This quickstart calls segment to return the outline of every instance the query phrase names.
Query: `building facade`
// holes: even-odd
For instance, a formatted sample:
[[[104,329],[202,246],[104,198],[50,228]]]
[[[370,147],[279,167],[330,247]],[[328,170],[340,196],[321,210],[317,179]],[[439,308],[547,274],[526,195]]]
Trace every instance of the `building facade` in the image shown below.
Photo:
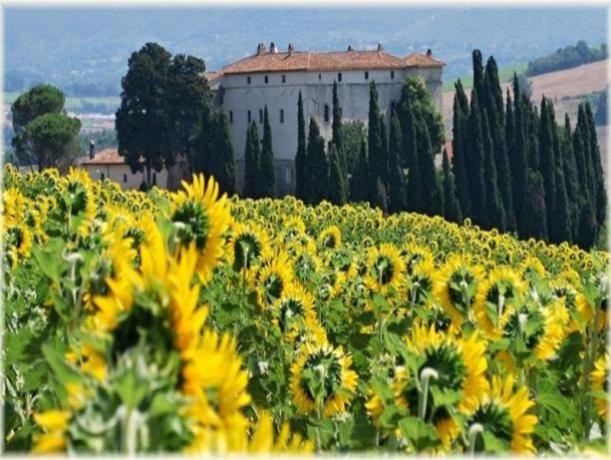
[[[236,160],[236,183],[241,190],[244,174],[244,153],[247,129],[251,121],[258,122],[262,136],[264,108],[268,109],[276,167],[276,179],[277,193],[281,195],[293,192],[295,185],[294,157],[297,149],[297,106],[299,91],[302,95],[306,122],[313,115],[319,124],[322,136],[328,141],[332,135],[332,102],[333,84],[337,81],[339,102],[342,108],[342,118],[344,122],[359,120],[367,123],[369,108],[369,88],[372,81],[376,84],[380,109],[386,114],[392,102],[399,100],[403,80],[408,76],[419,76],[424,80],[440,111],[442,102],[442,62],[433,58],[430,51],[425,54],[413,54],[403,57],[387,54],[379,44],[378,50],[364,51],[349,50],[338,52],[298,52],[290,44],[286,52],[280,52],[272,43],[268,51],[262,43],[258,45],[256,54],[229,65],[217,72],[206,73],[206,77],[216,96],[215,101],[226,113],[231,132]]]

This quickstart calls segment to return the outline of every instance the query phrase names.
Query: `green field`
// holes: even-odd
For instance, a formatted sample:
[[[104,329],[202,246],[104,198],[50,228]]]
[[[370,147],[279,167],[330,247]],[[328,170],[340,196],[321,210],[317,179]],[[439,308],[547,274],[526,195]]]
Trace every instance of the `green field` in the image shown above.
[[[521,63],[510,67],[499,69],[499,78],[501,83],[509,81],[513,76],[514,72],[518,74],[525,72],[527,68],[527,64]],[[473,84],[473,78],[472,74],[467,74],[460,77],[462,83],[465,90],[471,89]],[[454,91],[454,84],[458,78],[444,80],[443,87],[443,91]]]
[[[114,112],[120,104],[120,97],[115,97],[110,96],[106,97],[66,97],[66,108],[68,111],[81,112],[88,112],[93,108],[100,109],[104,112]],[[16,92],[4,92],[4,104],[11,104],[16,100],[20,93]]]

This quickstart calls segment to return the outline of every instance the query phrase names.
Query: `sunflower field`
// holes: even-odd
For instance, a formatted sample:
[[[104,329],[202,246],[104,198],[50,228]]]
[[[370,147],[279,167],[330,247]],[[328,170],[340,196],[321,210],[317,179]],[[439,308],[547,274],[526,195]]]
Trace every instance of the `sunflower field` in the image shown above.
[[[607,327],[608,252],[586,252],[566,244],[555,246],[480,229],[466,221],[461,226],[436,218],[407,212],[388,216],[366,205],[308,207],[294,198],[247,200],[221,195],[214,179],[196,176],[177,193],[156,188],[149,192],[121,191],[117,183],[94,181],[77,169],[62,177],[56,170],[22,174],[7,166],[2,197],[3,281],[4,447],[11,452],[123,453],[188,452],[200,453],[329,452],[428,453],[530,453],[569,454],[605,451],[607,443],[608,370]]]

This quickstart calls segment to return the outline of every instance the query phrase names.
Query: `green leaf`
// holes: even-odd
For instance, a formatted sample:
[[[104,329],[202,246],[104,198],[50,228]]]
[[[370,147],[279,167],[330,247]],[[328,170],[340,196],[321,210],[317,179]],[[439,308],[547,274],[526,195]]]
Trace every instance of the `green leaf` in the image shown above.
[[[52,343],[48,343],[42,346],[43,354],[53,371],[55,376],[62,385],[65,386],[72,383],[78,384],[82,381],[82,377],[78,372],[78,371],[65,362],[64,357]]]
[[[435,428],[431,425],[426,423],[417,417],[408,417],[403,419],[399,423],[399,427],[401,431],[413,444],[417,451],[421,451],[436,446],[439,442]]]

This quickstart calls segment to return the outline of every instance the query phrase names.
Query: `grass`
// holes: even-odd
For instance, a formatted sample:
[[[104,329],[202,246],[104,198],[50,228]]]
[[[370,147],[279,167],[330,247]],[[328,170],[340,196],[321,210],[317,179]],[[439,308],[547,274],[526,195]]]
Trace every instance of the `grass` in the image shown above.
[[[499,69],[499,78],[502,83],[506,82],[512,79],[514,72],[518,74],[525,72],[527,68],[527,64],[522,63],[516,65],[505,68]],[[460,77],[462,83],[465,90],[471,89],[473,85],[473,78],[472,74],[467,74]],[[454,84],[458,78],[444,80],[443,87],[443,91],[454,91]]]

